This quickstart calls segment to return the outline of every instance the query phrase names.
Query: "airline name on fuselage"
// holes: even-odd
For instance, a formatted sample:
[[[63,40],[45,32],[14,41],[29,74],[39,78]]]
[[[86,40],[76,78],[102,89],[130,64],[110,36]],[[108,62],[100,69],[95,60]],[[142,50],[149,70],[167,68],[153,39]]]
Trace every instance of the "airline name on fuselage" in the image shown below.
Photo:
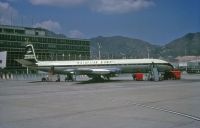
[[[77,61],[77,64],[80,65],[85,65],[90,64],[88,65],[95,64],[111,64],[114,62],[110,60],[92,60],[90,61]]]

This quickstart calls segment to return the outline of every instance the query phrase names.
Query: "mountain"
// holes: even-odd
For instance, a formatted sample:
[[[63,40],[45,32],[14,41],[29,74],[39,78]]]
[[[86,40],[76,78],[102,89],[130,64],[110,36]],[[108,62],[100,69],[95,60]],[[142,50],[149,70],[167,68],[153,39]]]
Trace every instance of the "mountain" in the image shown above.
[[[145,41],[140,40],[138,39],[134,39],[120,36],[106,37],[99,36],[99,37],[91,39],[91,48],[92,54],[94,57],[92,58],[98,58],[99,46],[100,44],[101,58],[140,58],[147,58],[148,56],[148,51],[154,54],[158,51],[157,50],[159,47],[155,45],[153,45]]]
[[[200,56],[200,32],[196,32],[198,33],[189,33],[185,35],[170,42],[163,46],[154,45],[148,42],[139,39],[135,39],[121,36],[105,37],[100,36],[95,38],[90,39],[91,41],[91,50],[93,58],[93,59],[98,58],[99,46],[98,44],[100,44],[101,58],[105,59],[110,58],[147,58],[149,52],[149,56],[155,58],[159,58],[172,59],[178,57],[176,56],[193,55]]]
[[[193,55],[194,56],[199,56],[200,54],[200,32],[196,32],[198,33],[189,33],[180,38],[174,40],[167,44],[163,47],[161,48],[160,53],[161,55],[166,57],[169,56],[175,57],[180,56],[185,56],[185,55],[189,56]]]
[[[99,36],[99,37],[91,39],[91,49],[93,57],[94,58],[98,58],[99,46],[100,44],[101,58],[140,58],[147,58],[148,56],[148,51],[152,53],[150,54],[156,55],[156,51],[159,51],[156,49],[159,49],[159,46],[153,45],[148,42],[142,40],[129,38],[127,37],[117,36],[109,37],[105,37]]]

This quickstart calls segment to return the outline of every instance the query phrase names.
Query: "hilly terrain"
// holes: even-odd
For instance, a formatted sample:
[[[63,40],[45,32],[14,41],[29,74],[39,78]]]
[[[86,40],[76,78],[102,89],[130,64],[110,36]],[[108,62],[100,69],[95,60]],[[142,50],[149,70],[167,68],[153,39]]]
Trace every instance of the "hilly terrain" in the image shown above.
[[[139,39],[135,39],[121,36],[105,37],[100,36],[95,38],[90,39],[91,41],[91,47],[92,57],[93,59],[98,58],[99,46],[100,44],[101,57],[102,59],[115,58],[148,58],[148,54],[151,58],[161,58],[170,59],[178,57],[176,56],[192,55],[196,55],[196,56],[200,55],[200,32],[196,32],[198,33],[189,33],[164,45],[165,46],[154,45],[150,43]]]
[[[170,56],[174,57],[181,56],[199,56],[200,54],[200,32],[196,32],[198,33],[189,33],[182,37],[174,40],[162,47],[160,51],[160,54],[165,57]]]
[[[148,56],[148,51],[155,55],[157,55],[157,51],[159,51],[159,46],[153,45],[148,42],[142,40],[119,36],[107,37],[103,37],[99,36],[101,37],[93,38],[91,40],[91,45],[92,55],[97,56],[98,56],[99,46],[100,44],[101,54],[102,58],[147,58]]]

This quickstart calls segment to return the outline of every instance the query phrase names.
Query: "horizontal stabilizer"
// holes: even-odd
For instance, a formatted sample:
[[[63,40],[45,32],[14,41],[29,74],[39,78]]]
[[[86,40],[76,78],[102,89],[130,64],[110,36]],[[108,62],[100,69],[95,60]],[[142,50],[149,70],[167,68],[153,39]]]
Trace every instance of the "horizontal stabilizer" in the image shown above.
[[[34,65],[36,64],[31,61],[23,59],[15,59],[15,61],[16,61],[24,66],[36,66]]]

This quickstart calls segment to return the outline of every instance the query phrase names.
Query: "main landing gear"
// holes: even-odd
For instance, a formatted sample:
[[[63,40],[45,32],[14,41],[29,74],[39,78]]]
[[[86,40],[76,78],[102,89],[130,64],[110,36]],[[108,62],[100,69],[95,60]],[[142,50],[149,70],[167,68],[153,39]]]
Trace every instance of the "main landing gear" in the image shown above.
[[[91,76],[93,82],[94,81],[110,81],[110,76],[108,75],[93,75],[95,76]]]
[[[70,82],[71,81],[72,82],[76,80],[74,79],[72,74],[68,74],[65,78],[65,82]]]

